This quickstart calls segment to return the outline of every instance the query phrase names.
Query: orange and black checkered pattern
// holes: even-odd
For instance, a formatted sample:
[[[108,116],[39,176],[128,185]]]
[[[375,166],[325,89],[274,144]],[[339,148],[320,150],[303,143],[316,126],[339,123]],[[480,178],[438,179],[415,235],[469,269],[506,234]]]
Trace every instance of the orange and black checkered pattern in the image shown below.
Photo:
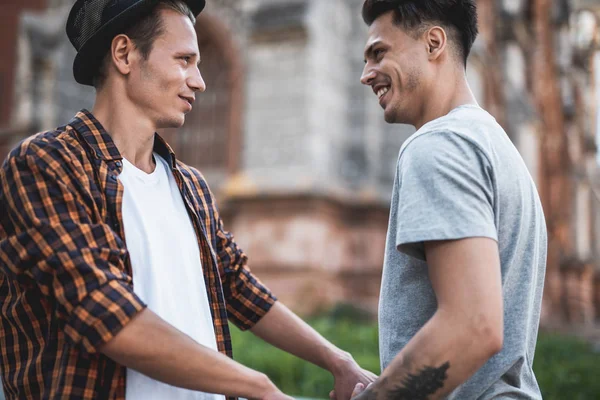
[[[9,154],[0,171],[0,354],[2,381],[7,399],[125,399],[126,369],[96,350],[107,342],[146,305],[133,292],[132,270],[126,246],[121,212],[124,189],[117,178],[122,169],[122,158],[110,136],[88,110],[82,110],[65,126],[27,138]],[[224,229],[212,195],[203,177],[197,170],[179,162],[167,144],[157,134],[154,150],[169,162],[196,231],[219,352],[232,356],[228,319],[244,330],[252,327],[270,308],[277,299],[249,272],[246,256]]]

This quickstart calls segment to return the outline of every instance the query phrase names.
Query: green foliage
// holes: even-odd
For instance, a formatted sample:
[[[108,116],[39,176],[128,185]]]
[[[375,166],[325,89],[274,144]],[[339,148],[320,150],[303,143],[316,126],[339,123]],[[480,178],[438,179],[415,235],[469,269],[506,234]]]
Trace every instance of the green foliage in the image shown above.
[[[545,400],[600,400],[600,354],[592,351],[592,347],[586,343],[573,338],[544,334],[539,337],[534,364],[534,369]],[[244,333],[232,327],[232,332],[235,358],[243,364],[267,374],[276,385],[286,393],[297,396],[326,399],[333,386],[333,380],[329,373],[268,345],[250,333]],[[378,350],[378,333],[376,323],[363,318],[353,320],[353,313],[346,309],[336,309],[337,311],[319,317],[309,322],[315,329],[339,347],[351,353],[361,366],[378,374],[380,373]]]
[[[592,346],[580,340],[556,335],[542,334],[538,339],[534,364],[534,370],[545,400],[595,400],[600,399],[600,353],[593,351]]]
[[[274,383],[284,392],[297,396],[327,399],[329,391],[333,388],[333,379],[328,372],[288,354],[265,343],[250,333],[240,331],[232,326],[234,354],[236,360],[249,367],[267,374]],[[311,326],[333,343],[340,348],[351,353],[356,361],[364,368],[379,375],[380,369],[378,351],[378,332],[376,323],[370,322],[356,323],[351,320],[351,313],[345,312],[327,317],[321,317],[310,322]]]

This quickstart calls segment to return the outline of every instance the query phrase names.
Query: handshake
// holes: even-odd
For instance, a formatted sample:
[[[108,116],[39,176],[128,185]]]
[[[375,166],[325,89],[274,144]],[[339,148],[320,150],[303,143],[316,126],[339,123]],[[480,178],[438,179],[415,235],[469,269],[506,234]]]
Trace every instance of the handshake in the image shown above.
[[[373,384],[378,377],[374,374],[361,368],[352,360],[347,366],[333,373],[335,381],[335,388],[329,394],[329,400],[348,400],[358,398],[359,394],[361,399],[375,399],[376,393],[370,390],[365,389],[373,389]],[[265,395],[261,400],[293,400],[293,398],[284,394],[277,389],[270,394]]]
[[[358,396],[362,394],[361,399],[375,399],[376,393],[372,392],[368,393],[364,390],[372,386],[372,382],[366,385],[362,383],[357,383],[354,387],[349,399],[357,399]],[[293,397],[284,394],[280,392],[265,396],[263,400],[293,400]],[[329,395],[330,400],[341,400],[345,397],[339,397],[334,389],[332,390]]]
[[[376,399],[376,393],[372,392],[368,393],[364,390],[372,386],[372,382],[366,385],[362,383],[358,383],[355,385],[350,397],[350,399],[356,399],[361,394],[364,396],[360,399]],[[280,392],[272,395],[265,396],[263,400],[293,400],[293,398],[284,394]],[[342,397],[338,397],[335,390],[332,390],[329,395],[330,400],[338,400],[345,399]]]

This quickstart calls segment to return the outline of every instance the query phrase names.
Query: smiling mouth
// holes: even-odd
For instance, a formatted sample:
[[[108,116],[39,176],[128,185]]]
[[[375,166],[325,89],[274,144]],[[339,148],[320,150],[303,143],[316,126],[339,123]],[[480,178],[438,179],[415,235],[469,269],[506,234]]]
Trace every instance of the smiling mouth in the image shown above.
[[[191,99],[180,96],[179,97],[189,105],[190,109],[194,106],[191,104],[194,102]]]
[[[384,87],[380,89],[379,89],[376,94],[379,99],[380,101],[384,95],[388,92],[390,88],[388,87]]]

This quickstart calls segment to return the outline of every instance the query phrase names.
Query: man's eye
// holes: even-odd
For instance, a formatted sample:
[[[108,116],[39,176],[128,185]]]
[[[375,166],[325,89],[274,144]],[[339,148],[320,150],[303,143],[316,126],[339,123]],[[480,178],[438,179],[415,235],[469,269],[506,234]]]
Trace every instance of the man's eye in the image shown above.
[[[189,56],[184,56],[180,58],[183,60],[184,60],[186,64],[189,64],[190,60],[191,62],[191,57]]]
[[[383,54],[383,50],[381,49],[378,49],[374,50],[374,56],[377,57],[378,57]]]

